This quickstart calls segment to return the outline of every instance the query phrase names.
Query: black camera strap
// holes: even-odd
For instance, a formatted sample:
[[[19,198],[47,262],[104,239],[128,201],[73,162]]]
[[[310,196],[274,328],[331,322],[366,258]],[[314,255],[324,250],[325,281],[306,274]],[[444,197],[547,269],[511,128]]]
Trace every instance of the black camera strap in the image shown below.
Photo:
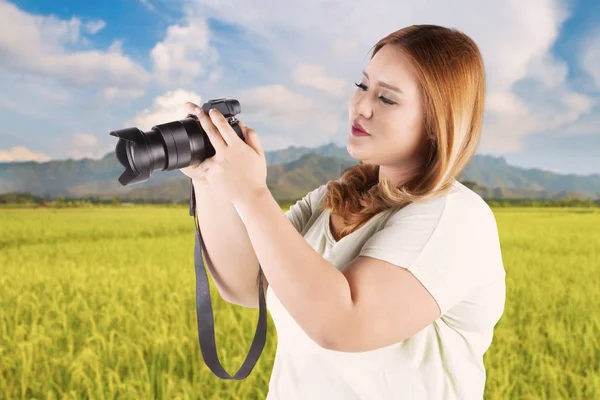
[[[243,380],[249,375],[259,358],[266,342],[267,322],[266,306],[263,289],[262,272],[259,264],[259,317],[256,332],[247,357],[238,371],[234,376],[229,375],[221,365],[216,351],[213,310],[211,302],[208,278],[202,258],[203,253],[207,264],[214,270],[210,257],[203,251],[203,242],[196,216],[196,202],[193,184],[190,178],[190,207],[189,214],[194,217],[196,234],[195,238],[194,259],[196,279],[196,306],[198,335],[201,352],[205,363],[215,375],[222,379]]]

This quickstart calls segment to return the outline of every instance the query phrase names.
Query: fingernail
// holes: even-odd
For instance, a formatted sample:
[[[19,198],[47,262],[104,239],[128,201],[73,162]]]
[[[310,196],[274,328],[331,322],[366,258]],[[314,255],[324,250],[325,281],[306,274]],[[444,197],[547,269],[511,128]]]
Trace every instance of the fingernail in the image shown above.
[[[197,107],[193,110],[197,113],[202,113],[203,111],[201,108]]]

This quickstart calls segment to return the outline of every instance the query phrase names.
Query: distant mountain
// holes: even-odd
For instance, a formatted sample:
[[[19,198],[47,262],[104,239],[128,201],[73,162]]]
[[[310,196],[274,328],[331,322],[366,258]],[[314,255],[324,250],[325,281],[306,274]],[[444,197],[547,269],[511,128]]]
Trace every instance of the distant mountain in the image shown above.
[[[489,188],[522,189],[544,192],[544,191],[566,195],[570,193],[580,196],[596,198],[600,193],[600,174],[585,175],[566,174],[557,174],[552,172],[534,168],[528,169],[509,165],[503,157],[495,157],[487,155],[476,155],[465,169],[463,175],[470,180]]]
[[[285,164],[267,165],[267,183],[274,197],[279,201],[292,201],[302,197],[308,192],[328,181],[337,179],[344,169],[351,167],[355,163],[336,157],[324,157],[309,153],[289,163]],[[132,185],[132,189],[126,193],[122,190],[100,194],[98,198],[109,199],[116,195],[122,198],[152,200],[163,200],[168,199],[176,201],[182,201],[189,198],[189,179],[182,174],[183,178],[178,177],[170,179],[161,183],[146,186],[142,184]]]
[[[319,147],[313,148],[291,146],[286,149],[269,152],[266,153],[267,165],[282,164],[289,163],[307,154],[314,154],[327,157],[337,157],[342,158],[357,164],[358,161],[350,157],[345,147],[336,146],[333,142]]]
[[[145,182],[125,187],[116,180],[124,170],[117,160],[113,151],[99,160],[86,159],[78,160],[58,160],[41,163],[31,162],[0,163],[0,193],[17,192],[27,192],[40,196],[73,198],[94,196],[101,198],[110,198],[114,196],[121,198],[186,200],[189,195],[189,179],[179,171],[154,171],[150,179]],[[600,194],[600,174],[584,176],[571,174],[563,175],[537,169],[527,169],[508,165],[504,158],[485,155],[476,155],[458,179],[462,181],[472,181],[478,185],[472,188],[486,198],[562,198],[566,197],[595,198]],[[275,198],[282,201],[298,199],[319,185],[338,178],[343,170],[359,163],[351,158],[346,149],[331,143],[317,148],[294,147],[266,153],[268,168],[267,182]]]

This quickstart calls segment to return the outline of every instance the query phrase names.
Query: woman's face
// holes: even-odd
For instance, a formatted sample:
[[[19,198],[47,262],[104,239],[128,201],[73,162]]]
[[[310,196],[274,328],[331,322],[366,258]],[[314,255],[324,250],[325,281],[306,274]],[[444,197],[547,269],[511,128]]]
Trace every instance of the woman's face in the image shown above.
[[[347,150],[352,157],[368,164],[380,165],[379,179],[386,178],[396,183],[413,174],[419,162],[418,150],[422,140],[422,110],[420,90],[414,69],[409,61],[399,49],[386,44],[370,61],[361,80],[356,83],[363,87],[357,87],[349,103],[349,120],[350,128]],[[352,126],[355,122],[360,125],[370,136],[353,136]],[[388,87],[393,85],[397,90]]]

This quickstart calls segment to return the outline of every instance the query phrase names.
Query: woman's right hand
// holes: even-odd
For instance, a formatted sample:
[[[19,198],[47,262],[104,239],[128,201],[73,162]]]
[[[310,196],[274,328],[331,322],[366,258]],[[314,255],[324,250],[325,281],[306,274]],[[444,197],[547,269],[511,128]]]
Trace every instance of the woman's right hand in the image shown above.
[[[219,131],[215,128],[207,114],[198,106],[191,102],[186,102],[184,106],[186,112],[189,114],[195,115],[199,121],[204,121],[204,125],[200,122],[198,122],[203,129],[213,129],[216,135],[220,136]],[[201,167],[202,163],[200,164],[186,167],[180,169],[181,172],[192,179],[194,185],[209,185],[204,172]],[[248,140],[249,128],[241,121],[237,121],[242,132],[245,141]],[[199,114],[203,112],[203,116]],[[198,108],[200,111],[196,111]]]

